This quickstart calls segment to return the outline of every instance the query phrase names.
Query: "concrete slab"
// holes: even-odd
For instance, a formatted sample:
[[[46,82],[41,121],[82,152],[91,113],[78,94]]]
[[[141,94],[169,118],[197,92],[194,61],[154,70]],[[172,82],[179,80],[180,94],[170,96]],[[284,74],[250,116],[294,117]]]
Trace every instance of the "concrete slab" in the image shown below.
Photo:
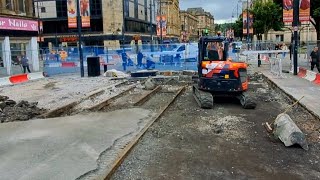
[[[150,121],[155,114],[147,110],[135,108],[103,113],[96,113],[49,119],[42,119],[23,122],[17,122],[2,124],[0,126],[0,169],[1,175],[0,179],[22,179],[30,179],[34,180],[53,179],[61,180],[66,179],[75,179],[88,172],[98,168],[99,158],[102,152],[107,153],[108,149],[112,149],[116,148],[118,152]],[[112,158],[110,158],[108,163],[112,163]],[[118,141],[124,143],[119,145]],[[123,141],[125,138],[127,142]]]
[[[286,93],[288,94],[297,100],[304,96],[304,97],[300,102],[300,104],[307,108],[310,111],[319,118],[320,118],[320,86],[316,85],[309,81],[293,75],[290,73],[291,74],[286,74],[286,78],[279,78],[274,76],[268,71],[262,71],[263,74],[267,77],[281,89]]]

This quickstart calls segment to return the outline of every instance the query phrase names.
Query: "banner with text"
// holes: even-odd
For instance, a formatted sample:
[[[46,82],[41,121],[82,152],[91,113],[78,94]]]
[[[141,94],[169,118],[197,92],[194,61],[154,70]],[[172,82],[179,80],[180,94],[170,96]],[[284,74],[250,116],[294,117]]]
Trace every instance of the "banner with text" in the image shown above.
[[[77,28],[77,7],[76,0],[67,0],[68,22],[68,27],[71,28]],[[89,27],[90,27],[90,5],[89,0],[80,0],[79,3],[81,19],[82,19],[82,27],[86,28]]]
[[[283,22],[293,22],[293,0],[283,0]]]
[[[77,28],[77,11],[76,0],[67,0],[67,7],[68,23],[68,27],[71,28]]]
[[[299,21],[302,22],[308,22],[310,19],[310,0],[300,0],[299,3]],[[283,22],[293,22],[293,0],[283,0]]]
[[[300,4],[299,8],[300,6],[299,13],[299,21],[302,22],[309,22],[310,18],[310,0],[300,0]]]
[[[247,11],[243,11],[243,34],[247,34],[247,27],[249,27],[249,34],[253,34],[253,14],[249,13],[248,12],[249,18],[247,18]]]
[[[166,36],[167,32],[166,28],[167,29],[166,25],[167,27],[166,22],[166,16],[164,15],[160,16],[157,16],[156,20],[157,24],[157,29],[156,27],[157,32],[157,36],[161,36],[161,32],[162,32],[162,36]]]
[[[38,21],[34,20],[29,20],[14,18],[10,18],[0,17],[0,29],[6,30],[10,30],[27,31],[33,31],[37,32],[38,30]]]
[[[86,28],[90,27],[90,4],[89,0],[80,0],[80,12],[82,19],[82,27]]]

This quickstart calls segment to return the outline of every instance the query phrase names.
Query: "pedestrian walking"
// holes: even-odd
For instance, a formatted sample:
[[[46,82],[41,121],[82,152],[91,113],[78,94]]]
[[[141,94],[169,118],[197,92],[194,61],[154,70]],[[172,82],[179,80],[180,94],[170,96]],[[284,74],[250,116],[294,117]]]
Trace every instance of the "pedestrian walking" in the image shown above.
[[[286,51],[288,50],[288,48],[284,42],[281,48],[281,50]],[[286,52],[282,52],[282,59],[284,59],[286,55]]]
[[[122,61],[123,71],[126,71],[127,69],[128,57],[127,53],[123,50],[122,55]]]
[[[27,55],[26,57],[23,53],[21,56],[21,62],[23,69],[23,70],[25,74],[27,69],[30,74],[31,72],[29,66],[28,60],[29,61],[27,57]]]
[[[313,71],[314,67],[315,66],[316,66],[319,73],[320,73],[320,66],[319,68],[320,60],[320,53],[318,49],[318,47],[314,47],[314,48],[310,55],[311,71]]]
[[[141,68],[142,66],[142,60],[144,56],[143,55],[140,49],[139,52],[137,55],[137,64],[138,68]]]

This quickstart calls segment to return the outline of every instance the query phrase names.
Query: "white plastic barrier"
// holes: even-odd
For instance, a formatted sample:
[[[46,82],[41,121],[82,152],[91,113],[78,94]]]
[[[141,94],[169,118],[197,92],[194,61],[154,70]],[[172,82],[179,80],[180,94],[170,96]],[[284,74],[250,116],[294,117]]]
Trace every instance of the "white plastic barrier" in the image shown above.
[[[34,73],[31,73],[27,75],[28,79],[30,80],[34,80],[44,78],[43,72],[38,72]]]
[[[49,62],[48,67],[61,67],[62,66],[60,62],[56,62],[54,63],[50,63]]]
[[[316,78],[316,74],[318,74],[312,71],[307,70],[306,76],[304,78],[310,81],[314,81]]]
[[[279,77],[284,78],[283,74],[282,73],[282,60],[279,58],[275,58],[273,57],[269,59],[270,61],[270,69],[272,74]]]
[[[9,77],[2,77],[4,78],[0,78],[0,86],[11,85],[12,84],[9,79]]]

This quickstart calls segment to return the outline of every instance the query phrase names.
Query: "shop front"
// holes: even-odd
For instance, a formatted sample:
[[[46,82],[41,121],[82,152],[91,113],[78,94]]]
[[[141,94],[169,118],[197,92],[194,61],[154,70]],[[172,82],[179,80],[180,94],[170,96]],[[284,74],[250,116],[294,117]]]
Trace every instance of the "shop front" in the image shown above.
[[[17,17],[0,17],[0,77],[10,76],[11,75],[24,73],[21,63],[21,56],[24,55],[29,59],[29,66],[32,72],[39,71],[40,69],[39,57],[37,37],[38,35],[38,21],[33,19],[24,19]]]

